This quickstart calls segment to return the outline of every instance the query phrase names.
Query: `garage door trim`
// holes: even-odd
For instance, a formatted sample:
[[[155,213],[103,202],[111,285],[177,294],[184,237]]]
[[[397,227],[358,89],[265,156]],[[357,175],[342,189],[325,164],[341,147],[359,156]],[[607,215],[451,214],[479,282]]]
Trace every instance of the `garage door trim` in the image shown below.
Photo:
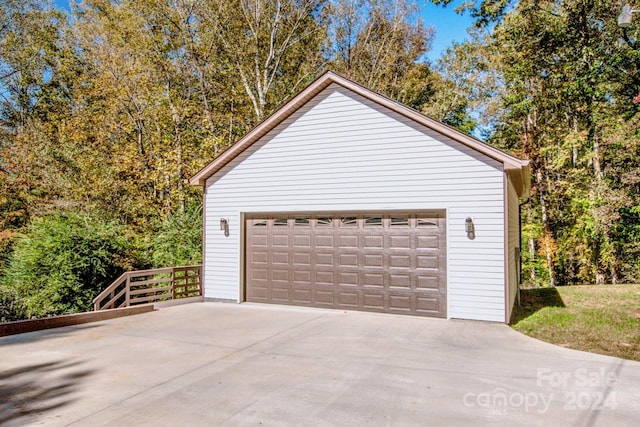
[[[396,291],[403,291],[405,296],[411,298],[413,310],[422,307],[416,312],[405,314],[432,315],[439,317],[448,317],[448,220],[447,209],[418,209],[416,210],[348,210],[314,211],[244,212],[240,214],[241,226],[241,257],[240,268],[241,278],[240,301],[254,301],[258,298],[249,295],[249,274],[259,270],[250,270],[250,255],[256,253],[264,258],[264,253],[268,253],[267,269],[273,269],[273,249],[271,244],[262,251],[255,251],[255,246],[250,247],[249,240],[253,234],[247,229],[252,220],[272,220],[268,224],[269,231],[256,234],[271,239],[275,236],[283,236],[279,233],[271,234],[276,226],[273,220],[310,218],[314,219],[331,217],[333,220],[330,226],[335,238],[342,239],[346,235],[337,231],[345,222],[335,222],[335,218],[358,217],[358,226],[350,230],[357,235],[359,243],[368,234],[366,230],[368,224],[379,227],[380,232],[373,231],[373,235],[377,237],[385,236],[385,254],[393,250],[397,254],[404,254],[401,247],[394,247],[391,242],[391,236],[397,231],[403,234],[396,225],[405,225],[396,220],[393,226],[391,222],[394,217],[398,218],[407,217],[412,221],[408,232],[413,240],[412,247],[408,247],[406,254],[410,255],[411,263],[403,273],[411,273],[411,288],[395,288],[392,281],[386,281],[391,274],[392,264],[387,260],[384,265],[390,267],[377,270],[385,275],[384,287],[376,288],[359,279],[354,289],[359,291],[362,298],[357,297],[362,308],[367,304],[360,301],[366,299],[368,293],[375,294],[377,290],[384,293],[386,312],[397,312],[398,308],[386,300],[397,297]],[[317,292],[320,288],[313,285],[306,287],[306,281],[295,281],[291,278],[294,273],[310,273],[303,268],[299,270],[291,267],[282,267],[282,270],[288,270],[290,274],[288,282],[280,277],[280,286],[289,282],[291,295],[289,303],[275,301],[273,290],[277,287],[271,275],[274,271],[269,270],[269,277],[262,286],[253,287],[252,291],[260,290],[269,295],[268,301],[257,301],[307,306],[307,304],[297,304],[293,296],[295,283],[303,285],[307,291]],[[418,287],[425,275],[434,276],[432,268],[428,274],[421,266],[421,260],[426,259],[424,251],[437,251],[437,269],[436,274],[438,287]],[[307,251],[315,261],[315,256],[321,252],[315,245],[315,238],[319,235],[314,221],[313,230],[309,229],[309,238],[313,237],[314,242],[308,249],[303,247],[302,251]],[[418,231],[418,218],[426,218],[437,219],[437,227],[424,234],[420,231],[430,224],[421,223]],[[428,309],[421,304],[430,299],[437,298],[438,314],[425,314]],[[287,227],[282,229],[283,234],[289,234],[292,241],[294,236],[301,237],[295,233],[296,222],[279,222]],[[338,279],[345,267],[340,261],[336,261],[334,272],[336,277],[336,283],[344,290],[345,283]],[[435,246],[418,246],[419,237],[437,236]],[[360,261],[370,248],[357,246]],[[337,256],[343,249],[337,242],[333,249],[328,249]],[[290,258],[299,253],[292,245],[288,250]],[[336,290],[336,304],[340,304],[340,290]],[[359,272],[366,268],[364,264],[358,264]],[[368,311],[381,311],[376,309],[359,308]],[[305,225],[304,221],[300,221],[301,226]],[[309,283],[317,283],[313,279]],[[384,222],[379,219],[384,217]],[[345,308],[340,306],[334,308]]]

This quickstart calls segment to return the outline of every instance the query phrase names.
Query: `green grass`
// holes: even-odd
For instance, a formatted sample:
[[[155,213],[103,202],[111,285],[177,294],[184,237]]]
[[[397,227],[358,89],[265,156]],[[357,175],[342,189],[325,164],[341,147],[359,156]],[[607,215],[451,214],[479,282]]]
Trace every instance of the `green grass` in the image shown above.
[[[605,285],[601,286],[572,286],[521,290],[521,306],[516,305],[512,319],[512,326],[515,330],[544,341],[569,348],[640,361],[640,285]]]

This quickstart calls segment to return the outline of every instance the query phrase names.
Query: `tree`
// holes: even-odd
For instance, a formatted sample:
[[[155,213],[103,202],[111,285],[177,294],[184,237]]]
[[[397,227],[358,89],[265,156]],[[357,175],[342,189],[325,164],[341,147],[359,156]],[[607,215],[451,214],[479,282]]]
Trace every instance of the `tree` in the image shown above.
[[[121,224],[105,221],[75,212],[34,220],[26,231],[19,237],[0,287],[15,293],[23,304],[27,317],[40,317],[92,310],[92,299],[123,272],[139,265],[136,252]]]
[[[425,26],[419,15],[417,3],[407,0],[378,0],[369,2],[346,0],[336,0],[332,6],[330,21],[330,67],[363,84],[370,88],[381,92],[396,99],[406,87],[406,79],[429,48],[434,32],[432,28]]]
[[[140,0],[116,4],[103,0],[90,0],[77,7],[75,32],[87,71],[87,82],[76,93],[77,106],[74,117],[77,122],[76,145],[91,147],[95,155],[87,160],[87,178],[95,184],[86,188],[92,200],[114,216],[129,218],[141,228],[149,226],[156,215],[165,217],[174,211],[182,211],[190,198],[198,194],[190,187],[184,185],[186,178],[198,170],[219,147],[223,138],[216,136],[210,122],[214,113],[209,106],[210,90],[200,91],[198,70],[188,51],[196,48],[189,44],[181,13],[191,20],[190,10],[173,10],[167,2]],[[114,204],[114,193],[118,196]]]
[[[463,2],[456,10],[461,13],[466,11],[470,12],[472,17],[476,18],[475,25],[479,27],[486,27],[500,21],[518,2],[518,0],[469,0]],[[431,0],[432,3],[438,5],[447,6],[454,0]]]
[[[205,13],[202,24],[215,29],[221,42],[225,57],[229,62],[235,75],[237,75],[252,106],[256,122],[262,121],[267,113],[271,111],[316,75],[322,66],[321,57],[325,34],[323,27],[323,10],[326,0],[238,0],[232,1],[210,0],[201,8]]]
[[[634,55],[621,40],[621,34],[615,23],[618,5],[610,1],[567,0],[560,2],[521,1],[510,11],[501,14],[494,31],[493,42],[500,52],[499,68],[504,77],[505,91],[501,101],[505,112],[489,142],[518,151],[532,160],[535,203],[532,207],[540,212],[529,216],[542,224],[537,237],[538,252],[544,256],[550,283],[617,282],[623,275],[629,278],[629,256],[616,233],[629,227],[622,220],[624,212],[632,212],[639,200],[620,179],[620,162],[636,165],[628,156],[613,149],[626,139],[632,144],[637,144],[637,136],[634,131],[624,135],[617,130],[621,125],[619,117],[634,115],[636,107],[630,102],[638,87],[634,79],[620,79],[621,75],[633,75]],[[537,251],[529,251],[530,257]]]
[[[200,204],[191,204],[184,212],[172,214],[159,224],[158,230],[153,237],[151,244],[152,259],[154,267],[177,266],[193,265],[202,263],[202,208]]]
[[[63,38],[68,24],[63,14],[50,8],[46,2],[36,0],[22,1],[8,0],[0,3],[0,112],[0,224],[3,229],[16,229],[25,225],[31,212],[38,209],[44,202],[61,196],[55,184],[59,182],[60,168],[65,168],[66,154],[56,146],[56,124],[63,116],[68,104],[66,93],[67,83],[59,71],[66,66],[62,58],[65,53]],[[54,161],[49,163],[42,161],[42,152],[54,153]]]

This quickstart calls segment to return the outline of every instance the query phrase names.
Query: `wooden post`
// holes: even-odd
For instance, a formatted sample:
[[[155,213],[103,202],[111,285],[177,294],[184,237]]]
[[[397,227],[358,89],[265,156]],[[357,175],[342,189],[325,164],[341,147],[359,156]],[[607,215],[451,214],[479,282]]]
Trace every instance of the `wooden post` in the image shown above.
[[[174,300],[176,299],[175,280],[175,269],[174,267],[171,271],[171,299]]]
[[[125,290],[126,288],[125,294],[125,298],[124,307],[129,307],[130,305],[130,275],[127,271],[126,275]]]

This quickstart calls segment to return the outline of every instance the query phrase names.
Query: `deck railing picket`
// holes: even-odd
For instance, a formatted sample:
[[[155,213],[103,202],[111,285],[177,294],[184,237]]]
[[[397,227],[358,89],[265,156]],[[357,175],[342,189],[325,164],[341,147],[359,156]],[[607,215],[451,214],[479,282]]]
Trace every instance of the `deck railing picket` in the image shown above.
[[[177,299],[202,296],[201,265],[192,265],[192,266],[164,268],[126,272],[100,293],[93,301],[95,311],[110,309]]]

